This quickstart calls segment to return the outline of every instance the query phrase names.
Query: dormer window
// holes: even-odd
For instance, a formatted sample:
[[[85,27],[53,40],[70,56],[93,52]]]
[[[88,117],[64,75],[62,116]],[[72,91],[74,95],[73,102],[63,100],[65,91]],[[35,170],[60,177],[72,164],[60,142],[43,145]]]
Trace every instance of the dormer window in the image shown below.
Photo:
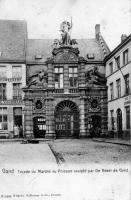
[[[38,54],[36,55],[35,56],[36,61],[38,59],[42,59],[42,55],[41,54]]]
[[[87,54],[87,59],[94,59],[95,55],[94,57],[94,54]]]

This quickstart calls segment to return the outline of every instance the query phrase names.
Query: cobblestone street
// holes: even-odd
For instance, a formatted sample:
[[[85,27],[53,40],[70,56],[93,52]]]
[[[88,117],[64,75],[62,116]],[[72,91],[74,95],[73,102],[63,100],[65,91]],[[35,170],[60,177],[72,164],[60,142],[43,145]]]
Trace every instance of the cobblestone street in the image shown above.
[[[122,145],[112,144],[100,142],[95,142],[91,140],[87,139],[86,140],[68,139],[60,139],[62,140],[57,140],[53,142],[50,142],[50,146],[54,152],[60,163],[68,163],[72,164],[93,163],[100,164],[104,163],[115,164],[119,164],[119,163],[123,164],[126,162],[127,162],[131,161],[131,147]]]
[[[131,159],[131,146],[122,145],[93,141],[90,139],[59,139],[57,140],[47,141],[41,142],[38,144],[21,144],[21,142],[15,142],[1,143],[0,146],[0,162],[2,165],[7,163],[18,163],[16,164],[24,163],[28,164],[33,163],[39,163],[44,164],[51,163],[56,165],[56,163],[61,164],[91,164],[89,163],[100,164],[106,163],[113,164],[123,164],[128,163]]]

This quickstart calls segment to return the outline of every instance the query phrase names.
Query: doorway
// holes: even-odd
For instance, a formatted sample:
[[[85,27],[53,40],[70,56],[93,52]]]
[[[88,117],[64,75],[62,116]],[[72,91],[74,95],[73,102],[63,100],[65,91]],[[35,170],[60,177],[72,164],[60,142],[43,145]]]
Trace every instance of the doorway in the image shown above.
[[[93,115],[91,116],[90,129],[90,133],[92,137],[100,137],[101,131],[101,117],[98,115]]]
[[[46,129],[46,122],[44,117],[34,117],[33,120],[33,125],[34,137],[37,138],[44,138],[45,137]]]
[[[22,120],[22,108],[20,107],[14,107],[13,110],[14,126],[15,128],[17,125],[19,132],[19,137],[22,138],[23,137],[23,133]]]

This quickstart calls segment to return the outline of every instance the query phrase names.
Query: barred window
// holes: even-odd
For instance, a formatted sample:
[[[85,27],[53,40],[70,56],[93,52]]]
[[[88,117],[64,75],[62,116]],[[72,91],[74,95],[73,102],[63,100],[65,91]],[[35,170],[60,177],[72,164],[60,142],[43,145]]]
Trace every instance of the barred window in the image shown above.
[[[13,83],[13,99],[22,99],[22,94],[21,83]]]
[[[8,129],[8,125],[7,120],[8,122],[7,115],[7,108],[5,107],[0,107],[0,130],[7,130]]]
[[[70,87],[77,87],[78,85],[78,68],[76,67],[69,67],[69,81]]]
[[[0,83],[0,100],[6,100],[6,83]]]

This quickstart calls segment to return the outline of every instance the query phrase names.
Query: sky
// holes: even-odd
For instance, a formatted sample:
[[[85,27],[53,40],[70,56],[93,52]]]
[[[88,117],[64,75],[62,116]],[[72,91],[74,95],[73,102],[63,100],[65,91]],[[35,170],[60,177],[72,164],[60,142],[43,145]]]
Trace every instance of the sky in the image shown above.
[[[60,26],[61,22],[65,20],[70,21],[72,16],[73,26],[71,32],[72,38],[86,38],[86,39],[95,37],[95,25],[100,23],[101,29],[101,33],[108,45],[112,51],[120,42],[121,35],[124,34],[129,35],[131,32],[131,0],[0,0],[0,19],[21,20],[26,20],[28,29],[28,37],[31,38],[60,38]]]

